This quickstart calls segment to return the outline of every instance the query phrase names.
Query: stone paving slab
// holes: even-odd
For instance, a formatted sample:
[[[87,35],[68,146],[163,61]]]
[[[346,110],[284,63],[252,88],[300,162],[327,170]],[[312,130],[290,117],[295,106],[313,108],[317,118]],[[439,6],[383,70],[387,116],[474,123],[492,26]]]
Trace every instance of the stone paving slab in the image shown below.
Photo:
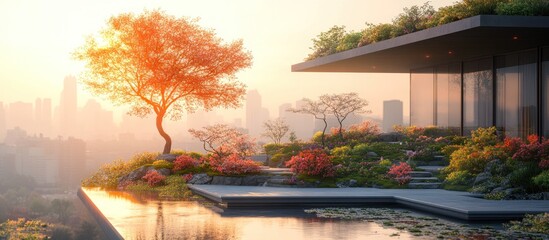
[[[370,204],[396,204],[428,212],[465,220],[506,220],[519,218],[528,213],[538,213],[549,212],[549,200],[485,200],[471,193],[438,189],[385,189],[363,188],[290,188],[268,187],[212,185],[189,185],[190,189],[195,193],[213,201],[224,205],[228,208],[257,207],[321,206],[359,205],[366,207]]]

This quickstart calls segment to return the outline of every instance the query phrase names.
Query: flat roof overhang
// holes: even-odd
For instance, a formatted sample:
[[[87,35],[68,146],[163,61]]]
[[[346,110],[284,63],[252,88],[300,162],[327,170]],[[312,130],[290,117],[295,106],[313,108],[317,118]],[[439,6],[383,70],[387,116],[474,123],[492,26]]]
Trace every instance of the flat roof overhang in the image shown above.
[[[292,72],[342,72],[387,73],[409,73],[413,69],[473,59],[486,56],[491,56],[549,45],[549,17],[537,16],[513,16],[479,15],[473,17],[412,33],[342,52],[319,58],[313,60],[292,65]]]

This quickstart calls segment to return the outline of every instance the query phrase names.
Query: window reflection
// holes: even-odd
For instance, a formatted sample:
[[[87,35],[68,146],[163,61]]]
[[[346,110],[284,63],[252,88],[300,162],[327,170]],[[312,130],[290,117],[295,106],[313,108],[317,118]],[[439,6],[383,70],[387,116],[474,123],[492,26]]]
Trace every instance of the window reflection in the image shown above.
[[[536,51],[529,51],[520,53],[497,57],[496,60],[496,83],[497,89],[496,100],[497,112],[496,125],[506,136],[526,138],[529,135],[537,133],[537,83],[536,79],[537,73],[537,56]]]
[[[436,69],[436,114],[435,125],[439,127],[448,129],[455,134],[460,134],[461,116],[461,67],[459,63],[455,64],[439,66]]]
[[[427,68],[425,69],[413,70],[411,74],[410,83],[410,94],[411,98],[410,115],[410,121],[411,125],[422,127],[434,125],[434,81],[433,68]]]
[[[543,86],[542,88],[542,92],[543,114],[543,120],[544,118],[543,124],[544,128],[543,129],[543,133],[544,137],[548,138],[549,136],[549,47],[545,47],[542,51],[543,51],[542,62],[542,74],[541,78]]]
[[[464,62],[463,69],[463,128],[463,135],[470,135],[470,132],[480,127],[488,127],[493,125],[493,89],[492,66],[492,58],[486,58],[486,59]]]

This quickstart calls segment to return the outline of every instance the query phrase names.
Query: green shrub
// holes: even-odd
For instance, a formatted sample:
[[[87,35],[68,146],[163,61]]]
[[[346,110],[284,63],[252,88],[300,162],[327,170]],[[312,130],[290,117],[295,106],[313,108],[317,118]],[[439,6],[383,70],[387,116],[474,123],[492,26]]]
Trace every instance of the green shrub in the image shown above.
[[[152,165],[155,169],[163,169],[161,168],[172,169],[174,165],[174,164],[168,161],[164,160],[156,160],[158,161],[154,161]]]
[[[158,153],[146,153],[137,154],[128,161],[116,160],[111,163],[105,164],[101,166],[98,170],[89,177],[83,180],[82,186],[87,187],[98,187],[108,189],[113,189],[117,187],[119,178],[142,166],[153,163],[158,155]]]
[[[141,181],[137,181],[137,182],[130,184],[125,188],[126,190],[134,192],[149,192],[154,191],[154,187],[151,186],[145,182]]]
[[[368,144],[364,143],[356,145],[352,149],[351,154],[357,156],[365,156],[368,152],[372,151]]]
[[[511,0],[507,1],[498,3],[495,12],[499,15],[511,15],[532,16],[545,16],[549,15],[549,1],[545,0]]]
[[[503,225],[513,231],[520,231],[534,233],[549,234],[549,213],[542,213],[540,214],[526,214],[524,218],[520,221],[512,221],[508,224]]]
[[[335,164],[340,164],[348,160],[349,160],[351,152],[352,149],[348,146],[340,146],[342,147],[337,147],[333,149],[330,152],[331,157],[332,155],[332,162]]]
[[[164,186],[159,187],[159,197],[163,198],[174,199],[182,199],[188,197],[192,195],[190,191],[187,187],[185,181],[182,176],[176,175],[171,175],[167,177],[166,181],[166,185]]]
[[[549,190],[549,170],[546,170],[541,173],[533,178],[533,180],[534,184],[535,184],[541,188],[547,190]]]
[[[504,199],[506,195],[505,192],[496,192],[494,193],[489,193],[484,195],[484,199],[491,200],[502,200]]]
[[[405,155],[404,150],[402,145],[398,144],[383,142],[373,142],[368,145],[370,150],[376,153],[381,157],[396,160],[403,160],[405,159]]]
[[[392,164],[393,164],[391,160],[387,159],[383,159],[379,161],[378,165],[382,167],[388,168],[392,166]]]
[[[541,171],[535,163],[520,163],[515,166],[517,166],[508,176],[510,183],[514,186],[521,186],[527,189],[526,190],[531,192],[536,190],[536,186],[532,180],[532,178],[539,174]]]

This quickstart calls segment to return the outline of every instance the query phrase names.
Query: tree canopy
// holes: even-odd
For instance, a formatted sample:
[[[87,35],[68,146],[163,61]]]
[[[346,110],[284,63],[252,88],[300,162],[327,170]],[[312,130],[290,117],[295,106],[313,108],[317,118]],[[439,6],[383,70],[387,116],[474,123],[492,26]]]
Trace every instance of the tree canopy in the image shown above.
[[[277,120],[269,120],[263,124],[265,131],[265,132],[261,135],[269,138],[276,144],[280,144],[282,139],[289,132],[290,128],[290,127],[283,119],[279,118],[275,119]]]
[[[177,18],[160,11],[146,11],[139,15],[128,13],[111,17],[106,26],[98,35],[89,37],[84,45],[75,52],[76,59],[86,62],[87,71],[83,76],[83,82],[92,93],[106,97],[115,104],[130,106],[129,114],[143,117],[153,112],[156,114],[156,128],[165,141],[164,154],[171,153],[171,138],[164,130],[162,124],[164,117],[168,116],[173,120],[178,120],[185,111],[192,112],[198,108],[209,110],[215,107],[239,107],[245,91],[245,86],[236,80],[235,74],[240,70],[251,66],[252,57],[250,53],[244,50],[242,41],[240,40],[225,44],[212,30],[204,29],[197,24],[197,20],[185,18]]]

